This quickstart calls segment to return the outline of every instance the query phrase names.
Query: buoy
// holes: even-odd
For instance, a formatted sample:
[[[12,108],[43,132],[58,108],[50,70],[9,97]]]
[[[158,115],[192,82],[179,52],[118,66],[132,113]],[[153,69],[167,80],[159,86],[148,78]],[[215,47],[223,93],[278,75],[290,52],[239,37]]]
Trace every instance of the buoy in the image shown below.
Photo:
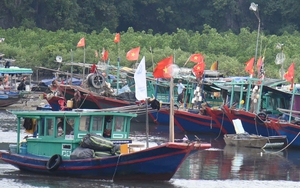
[[[67,108],[73,108],[73,101],[71,100],[67,100]]]

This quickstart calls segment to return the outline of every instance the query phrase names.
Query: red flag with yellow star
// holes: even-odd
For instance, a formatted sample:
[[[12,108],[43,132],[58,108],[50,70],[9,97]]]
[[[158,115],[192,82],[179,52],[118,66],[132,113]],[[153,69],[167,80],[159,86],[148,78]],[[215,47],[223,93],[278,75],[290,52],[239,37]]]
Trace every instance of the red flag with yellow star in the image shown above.
[[[190,58],[190,61],[197,63],[203,62],[204,58],[201,54],[192,54]]]
[[[196,77],[197,78],[203,77],[201,76],[203,75],[205,68],[205,63],[203,62],[199,62],[201,63],[197,63],[193,68],[193,73]]]
[[[172,69],[170,65],[172,65],[173,61],[173,57],[171,56],[169,57],[164,59],[159,62],[158,63],[154,70],[153,75],[156,78],[171,78]]]
[[[138,48],[134,48],[127,52],[126,57],[129,61],[133,61],[138,60],[139,55],[140,47],[136,47]]]
[[[251,75],[255,74],[254,73],[253,67],[254,63],[254,57],[252,58],[248,61],[244,64],[246,64],[245,71],[249,73]]]
[[[77,47],[85,47],[85,38],[81,38],[77,45]]]
[[[289,82],[293,82],[294,78],[294,63],[292,63],[288,69],[288,71],[284,74],[284,78]]]
[[[118,33],[115,35],[114,42],[115,43],[119,43],[120,41],[120,33]]]

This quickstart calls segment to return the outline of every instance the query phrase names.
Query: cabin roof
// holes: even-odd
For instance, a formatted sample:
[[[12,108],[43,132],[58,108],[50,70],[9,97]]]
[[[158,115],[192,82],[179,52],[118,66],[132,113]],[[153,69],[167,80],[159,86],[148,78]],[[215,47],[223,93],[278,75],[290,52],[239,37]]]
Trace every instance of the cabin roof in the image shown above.
[[[37,118],[40,116],[58,116],[56,117],[67,116],[73,117],[88,116],[92,115],[95,116],[103,116],[107,115],[120,116],[131,117],[135,117],[138,115],[137,114],[125,112],[111,111],[109,111],[86,109],[82,110],[64,111],[52,111],[38,110],[32,111],[34,110],[25,111],[27,110],[12,110],[8,112],[10,112],[18,117],[28,117]]]
[[[28,68],[24,68],[14,67],[6,68],[2,67],[4,68],[0,68],[0,75],[5,74],[31,74],[33,73],[32,69]]]

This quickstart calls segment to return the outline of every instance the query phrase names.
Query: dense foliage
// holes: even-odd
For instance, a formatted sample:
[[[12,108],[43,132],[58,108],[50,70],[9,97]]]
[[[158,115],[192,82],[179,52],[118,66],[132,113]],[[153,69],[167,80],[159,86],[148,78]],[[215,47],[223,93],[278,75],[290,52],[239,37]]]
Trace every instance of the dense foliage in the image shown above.
[[[55,62],[55,57],[60,54],[65,62],[70,62],[73,58],[73,62],[83,62],[84,52],[83,48],[75,48],[80,38],[85,37],[86,41],[86,63],[96,63],[100,60],[95,55],[95,50],[101,55],[102,47],[109,51],[110,64],[117,65],[117,60],[120,56],[120,65],[132,67],[136,62],[129,61],[125,58],[128,51],[133,48],[140,46],[141,48],[139,60],[144,56],[146,57],[146,65],[149,71],[152,71],[157,62],[171,55],[175,56],[175,63],[182,67],[192,53],[201,53],[205,56],[206,68],[209,68],[213,62],[219,61],[219,69],[225,71],[227,76],[234,76],[238,75],[242,76],[249,75],[244,71],[245,65],[244,63],[254,56],[255,52],[257,32],[251,32],[246,28],[241,29],[239,34],[235,34],[231,31],[220,33],[215,29],[205,24],[203,32],[195,32],[179,29],[171,34],[152,34],[151,30],[147,31],[135,32],[131,27],[125,32],[121,32],[121,41],[118,45],[113,42],[115,33],[110,33],[109,29],[104,29],[100,33],[94,32],[90,34],[82,33],[76,33],[71,30],[59,30],[55,32],[38,29],[32,29],[16,28],[4,30],[0,28],[0,36],[5,38],[4,42],[0,44],[0,52],[4,53],[7,58],[13,58],[17,59],[16,64],[23,67],[30,67],[43,66],[51,68],[56,68],[59,66]],[[279,78],[279,70],[281,66],[275,64],[275,57],[281,51],[275,47],[279,43],[283,43],[286,59],[283,66],[286,71],[292,62],[296,62],[296,80],[300,74],[297,71],[300,61],[298,50],[300,47],[300,37],[298,31],[291,34],[285,34],[281,36],[271,35],[266,36],[262,35],[258,48],[258,56],[265,55],[265,62],[266,76],[269,77]],[[195,63],[189,62],[185,67],[192,67]],[[62,68],[68,70],[71,68],[66,66]],[[152,48],[153,54],[149,49]]]
[[[18,66],[29,67],[43,66],[56,69],[55,57],[60,54],[65,62],[83,62],[83,48],[76,48],[76,44],[82,37],[86,37],[86,63],[95,63],[99,61],[95,56],[95,50],[101,53],[103,47],[108,50],[111,64],[117,64],[117,59],[119,55],[121,66],[133,66],[136,62],[127,61],[125,57],[127,51],[141,45],[140,60],[145,54],[148,68],[150,72],[158,61],[170,55],[174,55],[176,64],[182,66],[192,53],[203,53],[208,68],[215,61],[219,61],[219,68],[225,71],[227,76],[238,75],[248,75],[244,70],[244,63],[255,55],[258,20],[254,12],[250,11],[249,7],[252,0],[174,0],[170,1],[148,0],[48,0],[2,0],[0,4],[0,36],[6,39],[4,43],[0,43],[0,52],[5,53],[7,58],[16,58]],[[300,8],[294,0],[255,0],[259,7],[259,17],[261,21],[261,36],[258,47],[258,55],[265,55],[266,77],[279,77],[280,66],[274,63],[276,55],[281,51],[274,47],[279,43],[284,43],[284,52],[287,57],[283,66],[285,71],[291,63],[295,61],[297,70],[299,62],[298,52],[300,41],[298,30],[300,26],[298,19],[300,12]],[[121,41],[119,47],[112,41],[116,32],[121,32]],[[194,64],[190,62],[186,66],[191,68]],[[70,67],[63,67],[66,71]],[[151,47],[154,53],[149,52]]]
[[[113,32],[126,31],[128,27],[132,27],[138,31],[152,29],[154,33],[170,33],[175,32],[177,28],[195,31],[202,31],[205,23],[221,32],[225,32],[230,29],[235,33],[239,33],[241,27],[249,27],[254,31],[257,27],[257,20],[253,12],[249,10],[250,3],[255,1],[259,6],[259,13],[262,23],[262,28],[265,33],[278,35],[282,34],[286,31],[291,33],[295,30],[300,29],[300,24],[298,20],[300,12],[300,7],[295,0],[200,0],[133,0],[25,0],[1,0],[0,5],[1,9],[0,14],[0,27],[5,29],[15,27],[21,27],[32,29],[36,27],[48,30],[55,31],[61,29],[69,30],[71,29],[77,32],[84,32],[101,31],[106,28]]]

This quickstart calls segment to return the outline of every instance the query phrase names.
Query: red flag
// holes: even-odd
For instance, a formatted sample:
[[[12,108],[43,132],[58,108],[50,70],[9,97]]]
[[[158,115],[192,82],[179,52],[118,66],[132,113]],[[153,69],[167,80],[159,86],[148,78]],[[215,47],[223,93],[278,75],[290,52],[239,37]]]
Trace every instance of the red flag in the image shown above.
[[[77,47],[85,47],[85,38],[81,38],[77,45]]]
[[[102,55],[101,60],[106,61],[108,60],[108,51],[104,50],[102,53]]]
[[[257,69],[258,75],[260,72],[260,71],[263,61],[262,62],[262,58],[261,55],[257,61]]]
[[[133,61],[138,60],[139,55],[140,47],[136,47],[138,48],[134,48],[127,52],[126,57],[129,61]]]
[[[251,75],[255,74],[254,73],[253,67],[254,61],[254,57],[252,58],[247,62],[244,64],[246,64],[245,71],[249,73]]]
[[[190,58],[190,61],[197,63],[203,62],[204,58],[201,54],[192,54]]]
[[[218,70],[218,61],[214,62],[211,66],[210,70]]]
[[[284,74],[284,78],[289,82],[293,82],[294,78],[294,63],[292,63],[288,69],[288,71]]]
[[[119,43],[120,41],[120,33],[117,33],[115,36],[114,41],[115,43]]]
[[[173,57],[171,56],[169,57],[164,59],[159,62],[158,63],[154,70],[153,75],[156,78],[171,78],[172,69],[170,65],[172,65],[173,61]]]
[[[203,62],[199,62],[201,63],[197,63],[193,68],[193,73],[196,77],[197,78],[203,77],[201,76],[203,75],[205,68],[205,63]]]
[[[97,66],[94,64],[91,66],[90,73],[95,73],[97,69]]]

